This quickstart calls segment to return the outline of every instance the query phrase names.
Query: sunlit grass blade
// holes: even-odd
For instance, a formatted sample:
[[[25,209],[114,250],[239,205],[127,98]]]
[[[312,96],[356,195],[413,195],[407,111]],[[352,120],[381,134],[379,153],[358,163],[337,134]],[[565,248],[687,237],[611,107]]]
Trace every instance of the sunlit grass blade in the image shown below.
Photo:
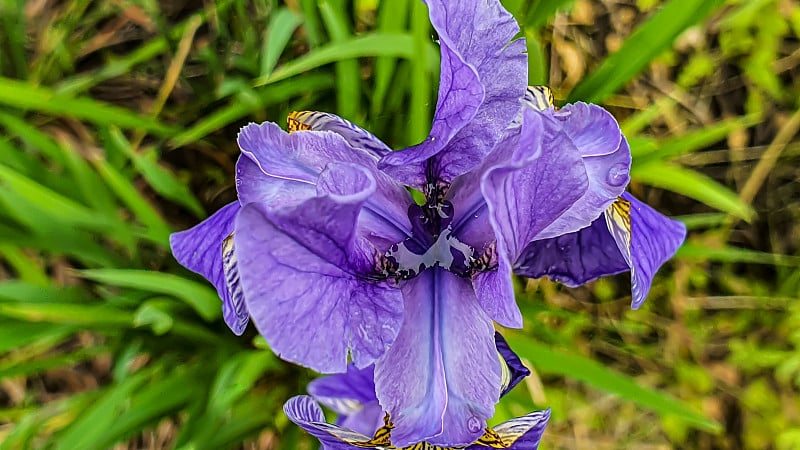
[[[4,353],[10,350],[17,349],[36,341],[45,340],[52,342],[57,342],[74,332],[77,328],[69,326],[54,326],[48,323],[24,322],[13,320],[3,320],[0,324],[0,353]]]
[[[719,6],[723,0],[671,0],[626,38],[621,48],[603,61],[599,67],[581,81],[569,94],[566,102],[585,101],[595,103],[601,103],[611,94],[615,92],[642,70],[655,58],[672,46],[677,36],[691,26],[701,21]],[[546,4],[551,2],[538,2]]]
[[[545,25],[547,22],[558,10],[565,9],[573,4],[575,0],[550,0],[548,1],[534,1],[523,18],[521,20],[522,25],[527,29],[538,29]]]
[[[375,70],[374,79],[375,87],[371,97],[371,112],[374,117],[383,111],[386,95],[391,86],[392,79],[396,72],[397,59],[390,57],[378,57],[375,62]],[[398,33],[405,30],[408,20],[409,13],[408,0],[392,0],[394,1],[381,2],[378,7],[377,30],[382,33]]]
[[[514,349],[523,357],[532,362],[540,373],[564,376],[581,381],[644,407],[665,415],[674,415],[689,424],[700,429],[712,432],[720,432],[721,425],[668,394],[639,385],[634,379],[612,370],[593,360],[581,355],[560,350],[556,350],[518,334],[509,334],[506,338]]]
[[[288,100],[299,95],[309,92],[321,92],[334,86],[334,79],[329,73],[306,75],[276,83],[254,90],[255,95],[259,98],[257,102],[245,101],[235,98],[226,106],[220,107],[182,132],[177,134],[169,143],[171,147],[182,147],[203,138],[207,135],[241,119],[257,111],[265,109],[271,106]]]
[[[725,139],[732,131],[756,125],[761,121],[760,117],[750,115],[724,120],[718,123],[674,137],[663,140],[657,144],[657,148],[650,151],[642,152],[642,147],[637,147],[638,151],[634,152],[632,147],[633,165],[646,165],[651,162],[668,160],[703,149]]]
[[[110,327],[132,327],[133,319],[132,313],[105,305],[87,305],[37,302],[32,304],[18,303],[0,303],[0,315],[19,320],[31,322],[45,322],[69,325],[78,325],[101,329],[106,329]]]
[[[91,269],[78,272],[81,276],[98,282],[116,286],[132,288],[157,293],[167,294],[182,300],[193,308],[203,318],[208,321],[218,318],[221,314],[220,300],[215,290],[210,287],[176,275],[143,270],[125,269]]]
[[[408,141],[401,143],[408,145],[420,142],[426,138],[429,132],[432,121],[431,111],[433,110],[432,97],[433,91],[431,77],[432,73],[427,69],[426,65],[418,62],[410,64],[411,76],[409,91],[410,99],[408,114]],[[430,29],[427,7],[421,2],[412,2],[411,25],[414,53],[418,55],[426,55],[426,48],[431,44]]]
[[[687,242],[677,252],[677,257],[705,261],[712,261],[730,263],[739,263],[762,264],[781,266],[789,266],[800,267],[800,256],[782,255],[762,252],[749,249],[726,246],[719,248],[713,247],[692,242]]]
[[[99,156],[91,160],[92,164],[111,189],[128,208],[145,228],[142,236],[153,242],[165,248],[168,244],[168,236],[173,231],[153,206],[149,204],[133,184],[115,169],[103,157]]]
[[[341,116],[351,120],[360,120],[360,105],[361,79],[358,61],[350,59],[345,59],[335,63],[337,111]],[[346,42],[352,38],[347,22],[345,4],[340,0],[326,0],[319,3],[320,13],[332,43]]]
[[[142,116],[126,109],[108,104],[86,97],[74,97],[58,94],[47,88],[5,78],[0,78],[0,104],[25,110],[76,118],[86,120],[105,125],[115,125],[125,128],[132,128],[150,132],[158,136],[165,137],[176,133],[175,129],[153,119]]]
[[[105,133],[107,144],[117,149],[131,160],[138,171],[155,191],[164,197],[187,208],[200,218],[206,215],[201,204],[187,186],[162,166],[158,162],[156,151],[148,153],[134,151],[127,139],[115,126]],[[161,220],[163,226],[169,227]]]
[[[675,192],[697,200],[711,207],[731,214],[747,221],[751,220],[755,213],[752,207],[742,202],[734,192],[710,178],[702,174],[676,165],[658,162],[641,165],[635,165],[631,170],[632,178],[650,185]]]
[[[313,52],[297,58],[279,67],[269,77],[261,77],[254,81],[254,86],[260,86],[302,74],[323,65],[343,60],[361,57],[378,56],[392,56],[410,59],[414,57],[414,48],[411,36],[404,34],[392,34],[374,33],[365,36],[352,38],[344,41],[327,44],[317,49]]]
[[[45,211],[54,218],[65,223],[98,230],[107,229],[114,223],[107,218],[98,215],[90,209],[36,182],[17,173],[8,167],[0,164],[0,181],[32,205]]]
[[[260,77],[268,77],[274,69],[277,64],[280,57],[294,32],[303,22],[303,17],[288,9],[282,7],[273,12],[271,16],[269,25],[266,30],[264,42],[262,48],[262,53],[260,73]]]

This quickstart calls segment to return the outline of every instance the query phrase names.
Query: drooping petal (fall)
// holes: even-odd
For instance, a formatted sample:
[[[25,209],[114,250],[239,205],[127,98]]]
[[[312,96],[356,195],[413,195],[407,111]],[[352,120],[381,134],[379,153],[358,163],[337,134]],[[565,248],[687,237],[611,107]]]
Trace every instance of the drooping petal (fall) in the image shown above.
[[[343,426],[328,424],[318,404],[310,396],[297,396],[289,399],[284,405],[284,411],[290,420],[321,441],[324,450],[382,449],[397,448],[393,436],[394,429],[390,426],[382,427],[372,438]],[[536,450],[550,416],[550,409],[535,412],[506,421],[491,429],[487,430],[476,442],[462,448],[469,450],[484,450],[488,448],[503,448],[511,450]],[[443,450],[456,450],[451,447],[434,447],[420,442],[418,446],[408,447],[403,450],[437,448]]]
[[[574,287],[600,277],[631,271],[632,293],[632,308],[637,309],[647,297],[653,277],[660,266],[673,256],[685,238],[686,230],[682,223],[665,217],[628,193],[624,193],[591,226],[562,236],[532,242],[524,251],[514,267],[514,272],[520,275],[535,278],[545,275],[556,281]]]
[[[310,382],[308,386],[308,392],[320,403],[337,413],[338,417],[336,424],[371,437],[382,424],[384,414],[378,402],[375,392],[373,364],[360,370],[350,363],[345,373],[320,377]]]
[[[425,270],[402,287],[404,298],[404,319],[399,335],[387,353],[376,362],[375,373],[376,392],[381,405],[388,412],[395,427],[392,433],[393,444],[400,447],[423,441],[442,446],[465,445],[475,441],[482,433],[500,395],[501,383],[501,371],[494,340],[494,329],[491,321],[479,305],[469,281],[439,268]]]
[[[613,116],[601,107],[584,103],[568,104],[558,111],[548,110],[541,113],[554,117],[564,133],[580,154],[588,179],[588,187],[581,198],[574,202],[569,209],[540,233],[539,238],[553,237],[573,232],[588,226],[608,208],[624,191],[630,179],[629,174],[631,159],[629,146]]]
[[[331,163],[354,163],[369,171],[375,182],[375,192],[366,200],[359,220],[365,234],[371,234],[375,239],[374,243],[385,251],[388,246],[410,236],[410,226],[407,216],[407,208],[412,201],[407,191],[398,183],[377,169],[377,159],[367,151],[352,147],[344,137],[331,131],[298,131],[288,134],[272,123],[250,124],[241,130],[238,141],[243,154],[237,165],[237,188],[241,204],[260,203],[271,209],[278,207],[290,207],[316,195],[315,183],[321,172]]]
[[[477,167],[502,137],[520,109],[527,83],[527,62],[524,40],[511,41],[519,32],[519,26],[497,0],[462,0],[446,2],[439,0],[427,0],[430,18],[438,35],[441,48],[441,76],[435,117],[428,139],[419,145],[386,156],[381,162],[382,167],[407,184],[419,188],[432,178],[446,182]]]
[[[345,372],[349,355],[358,367],[365,367],[382,355],[395,339],[402,321],[402,295],[397,288],[386,282],[373,281],[376,251],[369,242],[357,235],[355,225],[365,201],[376,192],[375,181],[370,171],[356,164],[330,163],[321,173],[316,183],[317,195],[292,208],[283,208],[272,211],[257,202],[244,205],[237,218],[234,237],[239,263],[239,269],[248,309],[257,327],[275,352],[285,359],[325,373]]]
[[[171,249],[177,261],[187,268],[202,275],[214,285],[222,301],[223,317],[226,324],[237,335],[242,335],[248,323],[249,317],[238,280],[234,273],[229,272],[231,280],[227,279],[224,268],[226,258],[236,258],[231,249],[225,249],[223,245],[233,232],[235,218],[240,209],[240,203],[232,202],[221,209],[204,221],[190,229],[172,234],[170,238]]]
[[[622,223],[614,219],[614,213],[609,212],[609,226],[619,248],[631,268],[632,288],[632,308],[638,309],[645,300],[656,272],[668,259],[672,257],[684,241],[686,234],[686,229],[683,223],[664,216],[628,193],[624,193],[621,197],[621,202],[630,202],[630,245],[626,248],[619,229],[614,229]],[[624,224],[624,205],[620,213]]]
[[[389,153],[391,149],[379,139],[369,132],[347,120],[331,113],[314,111],[295,111],[290,114],[287,119],[289,131],[311,130],[316,131],[330,131],[340,135],[355,149],[362,150],[377,160]]]
[[[488,206],[489,219],[497,240],[496,249],[497,269],[479,273],[474,278],[475,289],[482,306],[493,319],[504,326],[520,327],[522,322],[511,284],[511,267],[526,246],[584,195],[589,185],[585,167],[578,151],[554,120],[529,108],[524,114],[518,145],[499,145],[497,150],[503,157],[499,157],[497,153],[490,155],[486,161],[499,161],[484,171],[481,177],[481,190]],[[536,152],[530,152],[531,147],[541,149]]]

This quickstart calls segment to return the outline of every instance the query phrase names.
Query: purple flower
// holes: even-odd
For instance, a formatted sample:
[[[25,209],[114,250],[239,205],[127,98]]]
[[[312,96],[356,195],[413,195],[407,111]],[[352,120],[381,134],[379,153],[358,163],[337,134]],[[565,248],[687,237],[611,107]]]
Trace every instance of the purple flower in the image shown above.
[[[289,399],[284,408],[289,418],[321,441],[324,449],[355,448],[394,448],[392,434],[394,426],[383,412],[376,397],[372,366],[361,370],[350,364],[346,373],[322,377],[312,381],[308,390],[312,397],[302,396]],[[506,422],[493,429],[487,428],[477,442],[466,448],[507,448],[521,450],[536,449],[549,417],[549,410],[534,413]],[[498,332],[496,338],[497,350],[504,367],[503,395],[530,373]],[[336,412],[338,416],[335,426],[325,423],[317,402]],[[421,442],[407,448],[431,448]]]
[[[480,438],[503,388],[503,366],[497,357],[493,321],[510,328],[523,325],[511,282],[512,269],[529,277],[546,275],[574,284],[629,268],[633,273],[634,301],[645,296],[654,272],[675,250],[683,237],[683,227],[638,204],[625,195],[631,152],[614,118],[600,107],[579,103],[557,111],[541,98],[541,89],[525,90],[527,60],[523,40],[511,41],[520,29],[497,0],[427,1],[441,44],[441,78],[436,112],[430,138],[416,146],[394,153],[373,135],[344,119],[327,113],[297,112],[289,117],[289,135],[273,123],[245,126],[238,139],[242,154],[235,169],[239,199],[196,227],[171,236],[172,249],[179,262],[209,279],[221,294],[225,321],[237,335],[243,333],[249,316],[275,352],[283,358],[325,373],[346,373],[349,359],[359,370],[374,364],[375,390],[380,408],[391,416],[393,445],[403,446],[422,441],[441,446],[469,445]],[[421,206],[413,201],[406,186],[423,190],[426,200]]]
[[[284,411],[289,419],[304,429],[310,434],[320,440],[323,450],[345,450],[370,448],[374,449],[425,450],[453,450],[457,449],[480,450],[492,448],[515,450],[536,450],[550,416],[550,409],[532,413],[506,421],[492,428],[487,428],[473,444],[467,446],[449,447],[434,446],[428,443],[418,443],[403,447],[397,447],[391,444],[395,441],[391,437],[394,430],[393,424],[387,420],[371,437],[345,427],[327,423],[319,405],[311,396],[301,395],[290,398],[284,405]]]

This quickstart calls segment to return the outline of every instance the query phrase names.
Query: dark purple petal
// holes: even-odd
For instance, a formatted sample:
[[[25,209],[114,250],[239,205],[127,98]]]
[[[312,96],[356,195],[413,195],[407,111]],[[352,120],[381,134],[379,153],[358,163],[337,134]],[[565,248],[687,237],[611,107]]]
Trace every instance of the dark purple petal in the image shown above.
[[[359,222],[364,236],[370,236],[373,243],[385,252],[391,244],[402,241],[410,235],[410,225],[406,212],[412,200],[405,188],[377,169],[375,156],[353,147],[340,135],[330,131],[299,131],[288,134],[272,123],[250,124],[241,130],[238,141],[243,154],[237,164],[237,187],[241,204],[260,203],[268,209],[283,207],[295,207],[300,203],[316,195],[315,185],[319,176],[329,163],[355,163],[368,170],[376,183],[376,192],[366,200]]]
[[[310,382],[308,386],[308,392],[318,401],[338,414],[351,415],[354,411],[353,404],[362,405],[376,400],[374,381],[374,365],[359,370],[354,364],[349,364],[345,373],[336,374],[320,377]]]
[[[371,402],[363,404],[357,411],[349,415],[340,415],[335,423],[340,426],[368,436],[373,436],[380,427],[384,425],[383,421],[385,414],[377,399]]]
[[[308,129],[315,131],[330,131],[340,135],[355,149],[364,151],[377,161],[392,150],[382,142],[382,141],[369,132],[347,120],[330,113],[314,111],[295,111],[288,116],[289,128]]]
[[[237,219],[234,237],[242,284],[248,309],[257,327],[275,352],[285,359],[326,373],[345,372],[347,365],[348,353],[357,367],[365,367],[382,355],[395,339],[402,321],[402,296],[399,290],[385,282],[367,281],[373,275],[375,250],[366,240],[356,237],[356,222],[364,202],[375,192],[375,181],[369,170],[357,165],[331,163],[321,174],[316,183],[318,195],[293,208],[283,208],[271,211],[259,203],[244,205]]]
[[[221,209],[204,221],[192,228],[181,232],[173,233],[170,237],[170,246],[177,261],[187,268],[203,276],[214,285],[222,301],[223,315],[225,322],[236,335],[241,335],[244,331],[248,322],[248,312],[242,298],[231,295],[239,286],[233,285],[230,290],[223,269],[223,242],[233,231],[235,218],[240,209],[239,202],[232,202]]]
[[[369,437],[342,427],[326,423],[322,410],[312,397],[303,395],[290,398],[284,405],[283,409],[289,419],[315,437],[321,441],[324,450],[347,450],[359,448],[356,444],[364,444],[370,441]]]
[[[587,190],[564,214],[542,231],[539,237],[543,239],[570,233],[587,226],[604,212],[623,192],[629,181],[629,172],[631,160],[630,149],[616,121],[611,114],[599,106],[582,103],[571,104],[558,111],[550,110],[541,113],[552,115],[561,126],[564,133],[578,150],[585,168],[589,183]]]
[[[686,234],[686,229],[683,223],[664,216],[628,193],[623,193],[622,198],[631,204],[630,216],[631,226],[630,255],[625,255],[632,264],[632,308],[637,310],[645,300],[656,272],[668,259],[672,257],[684,241]],[[625,251],[625,247],[621,246],[619,251]],[[618,245],[623,244],[618,241]]]
[[[514,265],[514,273],[533,278],[545,276],[571,287],[579,286],[597,278],[631,270],[607,227],[605,215],[594,221],[591,225],[578,231],[553,238],[534,241],[527,246]]]
[[[339,417],[336,424],[340,426],[371,437],[379,427],[383,425],[384,413],[377,400],[374,382],[374,366],[372,365],[360,370],[350,363],[346,373],[329,375],[317,378],[308,384],[308,391],[318,402],[336,412]]]
[[[499,397],[501,384],[501,371],[494,340],[494,329],[491,321],[481,309],[469,282],[440,268],[424,270],[420,275],[410,280],[402,287],[405,303],[405,315],[399,335],[387,353],[376,362],[375,373],[376,393],[383,408],[388,411],[395,428],[392,433],[394,445],[401,447],[424,440],[440,446],[469,444],[480,437]]]
[[[516,418],[512,419],[494,427],[494,430],[500,437],[505,445],[510,445],[509,450],[536,450],[540,442],[543,433],[550,417],[551,409],[535,412]],[[469,450],[483,450],[488,447],[475,444],[466,448]]]
[[[495,341],[497,349],[505,362],[505,366],[503,372],[503,387],[501,397],[511,390],[521,381],[531,373],[529,369],[524,365],[518,356],[511,348],[499,332],[495,332]]]
[[[527,83],[527,60],[524,40],[511,41],[519,31],[518,25],[497,0],[464,0],[445,2],[438,0],[427,0],[431,22],[438,33],[441,47],[441,77],[435,118],[428,140],[417,146],[387,156],[381,161],[388,171],[407,184],[422,188],[426,179],[426,170],[431,169],[433,178],[448,182],[478,166],[482,160],[495,146],[520,110]]]
[[[686,231],[682,223],[665,217],[627,193],[623,193],[620,199],[605,211],[604,215],[593,222],[590,227],[558,237],[535,241],[528,245],[514,267],[514,273],[533,278],[545,276],[569,286],[577,286],[598,278],[627,271],[632,271],[632,306],[635,310],[643,303],[649,291],[652,279],[659,267],[672,257],[684,240]]]
[[[509,327],[520,327],[522,320],[514,296],[511,280],[511,267],[526,246],[568,209],[586,192],[589,183],[581,156],[554,120],[532,109],[527,109],[524,114],[518,145],[499,144],[497,151],[486,159],[499,162],[484,172],[481,178],[481,191],[488,205],[490,222],[497,240],[497,270],[482,272],[474,277],[475,288],[482,307],[496,322]],[[503,159],[497,156],[504,153]]]

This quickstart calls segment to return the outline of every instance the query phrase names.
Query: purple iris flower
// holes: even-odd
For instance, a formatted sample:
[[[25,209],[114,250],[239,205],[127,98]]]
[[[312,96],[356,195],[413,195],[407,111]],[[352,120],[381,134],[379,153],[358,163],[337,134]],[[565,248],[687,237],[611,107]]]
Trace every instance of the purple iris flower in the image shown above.
[[[211,280],[223,300],[223,317],[234,333],[242,334],[251,316],[261,334],[280,357],[325,373],[345,373],[351,361],[358,369],[374,365],[374,384],[379,406],[391,417],[393,445],[403,446],[422,441],[439,446],[469,445],[479,439],[502,391],[502,365],[496,355],[493,321],[508,327],[522,327],[522,317],[514,298],[511,275],[548,276],[572,285],[628,269],[633,274],[634,307],[644,300],[655,270],[675,252],[685,236],[682,225],[659,215],[623,192],[629,180],[630,151],[613,116],[598,106],[578,103],[556,111],[538,89],[525,90],[527,64],[524,41],[513,39],[520,29],[497,0],[461,1],[428,0],[429,13],[441,43],[441,76],[437,107],[430,137],[419,145],[394,153],[372,134],[345,120],[327,113],[301,112],[290,115],[288,134],[272,123],[247,125],[237,139],[242,152],[236,168],[238,199],[198,226],[170,237],[177,261]],[[425,201],[420,205],[413,201],[407,186],[424,191]]]
[[[312,381],[308,389],[311,397],[301,396],[290,399],[284,408],[290,419],[321,441],[324,449],[372,448],[394,448],[392,436],[393,426],[379,405],[373,380],[373,366],[361,370],[350,364],[346,373],[322,377]],[[488,427],[479,439],[467,448],[471,449],[488,448],[501,448],[521,450],[536,450],[549,417],[549,410],[526,415],[504,423],[493,429]],[[504,367],[503,395],[509,391],[530,372],[510,348],[498,332],[495,336],[498,354]],[[338,414],[335,425],[326,424],[317,403],[324,405]],[[416,449],[443,449],[420,442],[405,448]]]

